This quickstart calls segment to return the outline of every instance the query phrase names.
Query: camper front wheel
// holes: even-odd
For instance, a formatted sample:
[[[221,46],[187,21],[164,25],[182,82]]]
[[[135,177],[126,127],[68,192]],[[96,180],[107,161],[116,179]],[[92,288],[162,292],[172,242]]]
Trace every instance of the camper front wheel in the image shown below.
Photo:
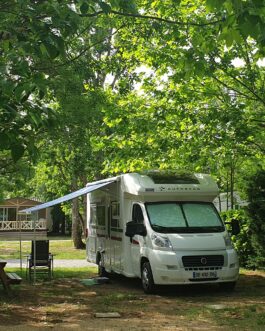
[[[148,294],[154,293],[155,289],[155,286],[152,273],[151,267],[149,262],[147,261],[142,264],[141,276],[143,291]]]

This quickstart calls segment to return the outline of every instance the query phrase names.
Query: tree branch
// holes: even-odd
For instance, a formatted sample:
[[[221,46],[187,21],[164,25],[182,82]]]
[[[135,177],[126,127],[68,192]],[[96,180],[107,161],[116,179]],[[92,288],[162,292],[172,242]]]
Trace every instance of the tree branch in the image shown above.
[[[88,51],[88,50],[97,45],[100,44],[108,38],[108,39],[115,35],[118,31],[122,29],[125,25],[123,25],[117,29],[112,33],[105,38],[91,45],[90,45],[87,47],[76,56],[73,58],[69,60],[64,63],[60,64],[60,66],[62,66],[69,63],[73,62],[79,58]]]
[[[84,48],[81,52],[74,57],[62,63],[57,64],[53,65],[53,69],[54,68],[62,67],[71,63],[72,63],[78,59],[93,47],[100,44],[107,38],[109,38],[116,34],[116,33],[124,27],[125,27],[125,24],[123,24],[123,25],[116,29],[112,34],[93,44],[88,46],[89,47]],[[32,69],[38,70],[42,70],[43,71],[51,68],[49,67],[36,67]]]
[[[261,127],[265,128],[265,120],[252,119],[252,122],[256,122],[259,127]]]
[[[216,77],[217,76],[212,75],[213,78],[218,82],[228,89],[233,91],[246,98],[249,99],[254,100],[252,101],[256,100],[256,98],[252,98],[248,95],[236,89],[235,88],[228,85]]]
[[[255,146],[263,153],[265,153],[265,148],[261,145],[255,142],[253,142],[249,145],[254,145]]]
[[[178,21],[167,19],[161,17],[149,15],[144,15],[129,13],[112,10],[111,10],[107,13],[102,10],[101,11],[93,12],[95,13],[80,14],[81,17],[95,17],[104,14],[109,15],[107,14],[112,14],[120,16],[137,18],[150,20],[154,20],[166,23],[168,24],[186,26],[195,26],[202,27],[206,26],[213,25],[224,22],[226,20],[223,18],[218,20],[202,23],[186,22]]]
[[[264,106],[265,104],[265,99],[263,99],[254,89],[254,85],[252,89],[250,86],[249,86],[244,82],[234,75],[228,71],[228,69],[223,66],[217,65],[218,64],[214,61],[213,57],[211,57],[212,63],[225,73],[227,76],[231,78],[239,84],[244,88],[250,93],[254,96],[252,98],[250,97],[246,94],[233,87],[228,86],[227,84],[217,78],[217,77],[213,75],[212,77],[217,81],[226,87],[245,97],[247,97],[251,100],[253,100],[260,101]]]
[[[264,106],[265,104],[265,100],[261,97],[252,89],[242,81],[233,75],[229,73],[224,71],[226,74],[237,82],[250,92],[252,94],[255,96],[256,100],[259,100]]]

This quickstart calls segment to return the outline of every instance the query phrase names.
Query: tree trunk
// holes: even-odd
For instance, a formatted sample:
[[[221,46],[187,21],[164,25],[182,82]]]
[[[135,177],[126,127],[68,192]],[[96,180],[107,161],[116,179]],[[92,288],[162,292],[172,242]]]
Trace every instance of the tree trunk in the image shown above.
[[[74,247],[77,249],[84,249],[85,247],[85,245],[83,241],[82,240],[82,233],[83,233],[79,215],[79,207],[78,198],[74,198],[72,202],[72,238],[74,243]]]
[[[230,181],[230,193],[231,197],[230,198],[231,208],[233,211],[234,207],[234,169],[233,162],[232,160],[231,166]]]
[[[219,209],[220,213],[222,210],[222,206],[220,194],[218,196]]]
[[[229,209],[229,175],[227,170],[226,186],[226,211],[230,210]]]

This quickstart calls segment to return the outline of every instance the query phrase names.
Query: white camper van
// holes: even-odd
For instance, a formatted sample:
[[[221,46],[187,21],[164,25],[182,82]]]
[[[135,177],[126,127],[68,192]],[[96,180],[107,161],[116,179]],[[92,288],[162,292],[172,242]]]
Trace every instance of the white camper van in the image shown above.
[[[233,289],[238,278],[239,270],[238,257],[231,243],[230,236],[212,202],[218,193],[218,187],[211,177],[205,174],[184,175],[180,176],[155,172],[151,172],[144,174],[130,173],[94,183],[101,187],[88,194],[87,259],[91,262],[98,264],[100,276],[112,272],[122,274],[128,277],[141,277],[143,289],[147,293],[153,293],[157,284],[175,284],[218,283],[226,289]],[[239,232],[238,223],[234,222],[232,226],[233,235]]]

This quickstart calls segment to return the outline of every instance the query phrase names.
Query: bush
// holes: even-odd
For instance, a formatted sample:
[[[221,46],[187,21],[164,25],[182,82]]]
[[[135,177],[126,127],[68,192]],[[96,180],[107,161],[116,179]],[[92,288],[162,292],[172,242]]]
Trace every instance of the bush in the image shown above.
[[[240,266],[245,268],[252,269],[256,269],[255,260],[255,252],[250,239],[251,237],[250,230],[250,226],[251,220],[247,216],[246,212],[242,209],[238,210],[231,210],[221,213],[222,218],[225,222],[229,222],[233,219],[238,219],[240,226],[240,232],[237,236],[232,236],[232,241],[237,252],[239,256],[239,260]],[[227,226],[230,231],[229,224],[228,226]]]
[[[265,269],[265,170],[259,168],[253,175],[249,175],[243,178],[243,185],[242,189],[246,196],[249,203],[245,210],[233,210],[222,213],[225,222],[229,221],[233,218],[238,219],[241,226],[241,230],[240,234],[232,238],[235,247],[238,253],[241,266],[253,269]]]
[[[257,268],[265,269],[265,170],[259,169],[255,174],[247,179],[247,184],[246,191],[249,203],[247,209],[247,213],[251,221],[249,225],[249,229],[251,236],[251,242],[255,252],[255,264]]]

